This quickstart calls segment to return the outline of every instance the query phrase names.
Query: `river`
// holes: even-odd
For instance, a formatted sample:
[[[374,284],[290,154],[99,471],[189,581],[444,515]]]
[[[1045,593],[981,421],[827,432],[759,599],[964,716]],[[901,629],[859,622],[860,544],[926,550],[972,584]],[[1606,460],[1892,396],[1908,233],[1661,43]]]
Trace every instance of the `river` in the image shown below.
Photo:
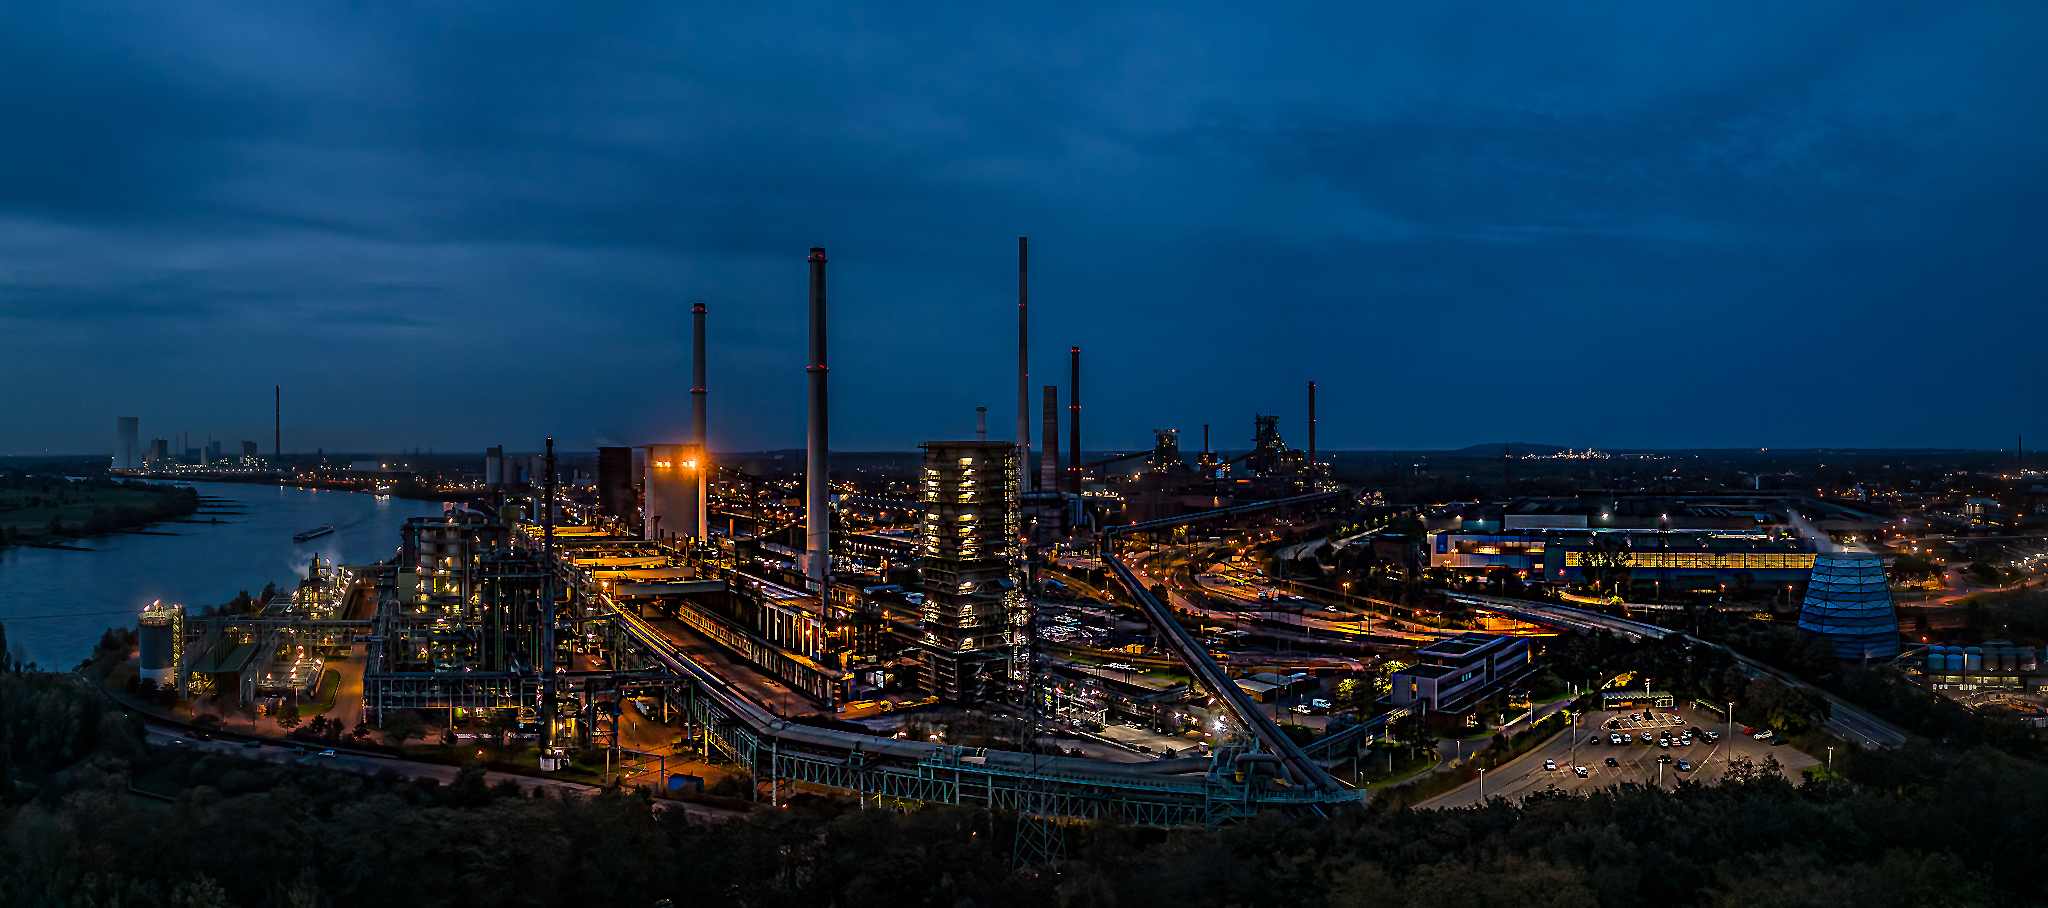
[[[267,582],[286,587],[302,575],[314,555],[344,564],[365,564],[393,557],[400,543],[399,528],[409,516],[440,516],[443,505],[350,492],[199,482],[191,484],[203,498],[227,499],[243,508],[200,507],[200,511],[233,511],[189,518],[220,523],[162,523],[146,529],[176,536],[116,534],[72,542],[90,552],[20,547],[0,548],[0,624],[4,624],[8,646],[43,670],[69,670],[83,660],[108,626],[134,627],[134,616],[156,599],[186,605],[189,610],[228,602],[242,589],[258,595]],[[324,524],[335,525],[335,533],[303,543],[293,543],[292,535]]]

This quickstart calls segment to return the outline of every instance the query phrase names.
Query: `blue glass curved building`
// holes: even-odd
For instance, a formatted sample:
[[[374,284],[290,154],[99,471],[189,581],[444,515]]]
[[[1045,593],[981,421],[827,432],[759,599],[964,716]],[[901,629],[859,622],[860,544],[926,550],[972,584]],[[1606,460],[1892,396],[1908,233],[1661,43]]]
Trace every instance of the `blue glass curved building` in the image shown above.
[[[1880,556],[1866,552],[1823,553],[1816,556],[1797,624],[1802,631],[1832,639],[1839,657],[1846,660],[1895,657],[1900,651],[1896,612]]]

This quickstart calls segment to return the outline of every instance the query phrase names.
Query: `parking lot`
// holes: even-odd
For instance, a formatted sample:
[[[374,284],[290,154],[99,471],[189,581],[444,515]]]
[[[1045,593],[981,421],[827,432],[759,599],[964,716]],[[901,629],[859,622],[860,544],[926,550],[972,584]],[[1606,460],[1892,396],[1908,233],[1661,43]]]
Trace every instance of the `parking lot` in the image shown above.
[[[1773,737],[1763,742],[1744,735],[1740,725],[1731,732],[1717,714],[1688,708],[1650,710],[1651,717],[1642,717],[1643,710],[1591,713],[1579,718],[1573,731],[1560,734],[1533,751],[1484,774],[1484,796],[1517,799],[1543,790],[1588,791],[1626,782],[1674,788],[1682,778],[1707,783],[1719,781],[1733,761],[1761,766],[1766,756],[1776,757],[1788,779],[1797,780],[1799,771],[1820,762]],[[1480,799],[1480,782],[1473,782],[1421,804],[1424,808],[1474,806]],[[1677,743],[1694,726],[1719,735],[1718,742],[1696,733],[1690,745]],[[1672,743],[1661,747],[1656,741],[1669,734]],[[1573,767],[1584,767],[1583,778]],[[1626,743],[1611,743],[1619,735]],[[1547,760],[1556,768],[1545,769]]]

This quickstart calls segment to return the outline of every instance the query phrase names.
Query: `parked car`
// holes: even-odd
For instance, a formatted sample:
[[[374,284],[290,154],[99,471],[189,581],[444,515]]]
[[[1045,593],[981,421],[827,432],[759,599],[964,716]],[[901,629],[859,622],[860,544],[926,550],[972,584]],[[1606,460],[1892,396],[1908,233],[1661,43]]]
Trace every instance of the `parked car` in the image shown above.
[[[1662,764],[1668,764],[1673,762],[1673,757],[1668,754],[1663,754],[1658,756],[1658,762]]]
[[[1628,742],[1623,736],[1618,733],[1611,733],[1609,736],[1609,743],[1612,745],[1624,745]]]
[[[1648,732],[1640,732],[1639,736],[1643,744],[1647,745],[1654,743],[1653,739]]]
[[[1754,735],[1754,739],[1761,741],[1770,739],[1773,735],[1773,731],[1770,729],[1763,729]]]
[[[1574,769],[1575,774],[1580,778],[1587,778],[1589,774],[1587,767],[1583,766],[1575,766]]]
[[[1611,767],[1618,767],[1619,763],[1614,757],[1609,757],[1604,760],[1606,766]]]
[[[1677,761],[1676,767],[1679,772],[1690,772],[1693,768],[1689,761],[1682,759]]]
[[[1557,766],[1554,760],[1544,760],[1544,769],[1547,771],[1556,771]]]
[[[1702,732],[1702,733],[1709,743],[1713,743],[1718,742],[1719,737],[1719,733],[1710,730]]]

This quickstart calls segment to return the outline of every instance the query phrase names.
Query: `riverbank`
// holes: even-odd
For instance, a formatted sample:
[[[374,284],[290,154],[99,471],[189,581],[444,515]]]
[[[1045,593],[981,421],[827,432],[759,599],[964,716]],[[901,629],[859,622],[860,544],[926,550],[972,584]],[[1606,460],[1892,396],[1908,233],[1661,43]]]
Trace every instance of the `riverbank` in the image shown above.
[[[295,584],[315,555],[328,564],[363,565],[393,557],[399,543],[398,527],[410,516],[439,516],[442,505],[333,491],[195,482],[191,490],[199,512],[159,527],[176,535],[111,533],[91,539],[87,552],[24,546],[0,547],[0,621],[6,625],[9,644],[24,647],[24,660],[46,665],[75,665],[108,626],[133,627],[133,616],[156,600],[195,609],[230,602],[242,591],[260,591],[266,583]],[[334,533],[301,543],[292,536],[323,524],[337,527]]]
[[[192,515],[202,508],[199,493],[188,487],[134,480],[95,478],[68,478],[48,475],[0,474],[0,545],[53,546],[64,547],[68,540],[124,532],[143,532],[142,528]]]

